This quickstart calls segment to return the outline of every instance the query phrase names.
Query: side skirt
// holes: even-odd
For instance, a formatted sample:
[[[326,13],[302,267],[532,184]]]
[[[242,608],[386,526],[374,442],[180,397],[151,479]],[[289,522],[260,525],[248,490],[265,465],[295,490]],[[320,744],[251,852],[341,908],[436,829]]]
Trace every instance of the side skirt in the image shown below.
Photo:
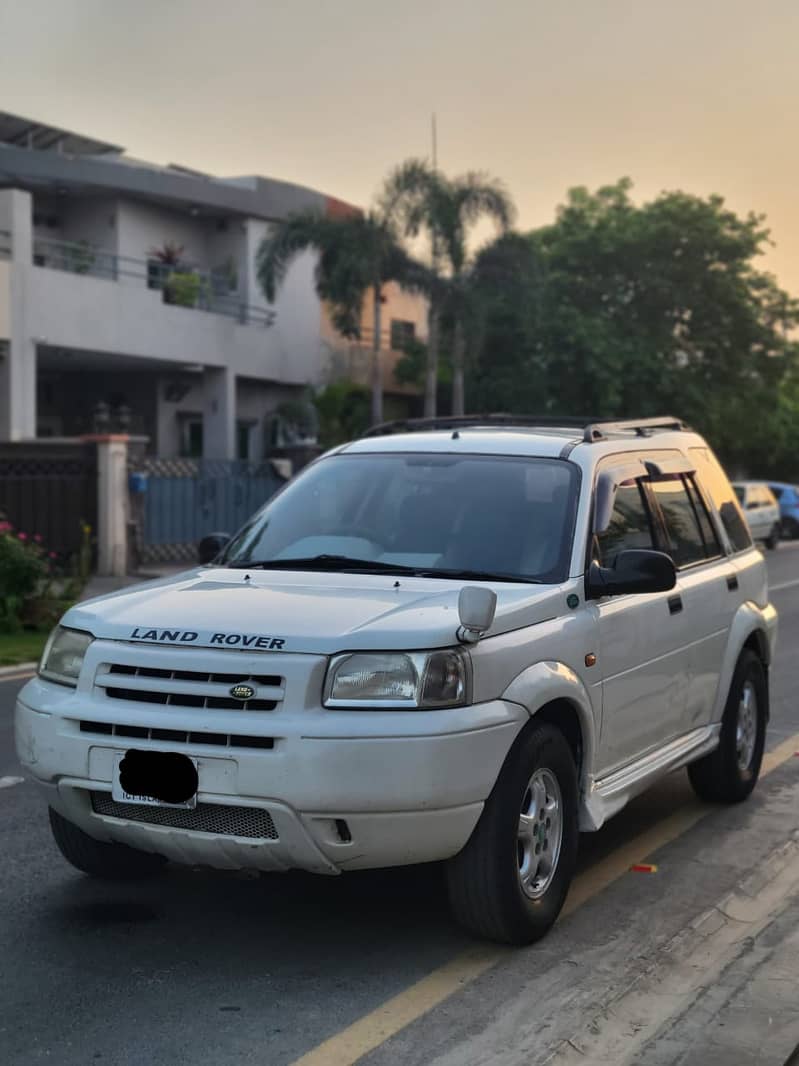
[[[648,788],[656,779],[673,770],[677,769],[715,749],[719,742],[720,722],[693,730],[677,738],[666,745],[651,752],[602,779],[592,780],[589,791],[584,795],[580,813],[580,831],[595,831],[627,804],[629,800]]]

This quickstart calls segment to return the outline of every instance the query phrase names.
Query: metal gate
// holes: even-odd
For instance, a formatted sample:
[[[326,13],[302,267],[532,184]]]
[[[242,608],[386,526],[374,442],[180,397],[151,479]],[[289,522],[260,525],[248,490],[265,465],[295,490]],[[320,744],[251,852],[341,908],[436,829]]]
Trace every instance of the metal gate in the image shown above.
[[[0,513],[18,529],[32,536],[39,535],[48,549],[69,558],[80,549],[83,538],[83,526],[88,525],[95,531],[97,520],[97,469],[96,446],[91,442],[34,440],[23,442],[0,442]]]
[[[133,498],[133,509],[139,529],[139,554],[142,562],[182,561],[195,562],[197,554],[197,544],[202,537],[211,532],[235,533],[283,484],[284,480],[269,462],[255,463],[230,461],[145,458],[136,463],[136,471],[147,475],[142,492]]]

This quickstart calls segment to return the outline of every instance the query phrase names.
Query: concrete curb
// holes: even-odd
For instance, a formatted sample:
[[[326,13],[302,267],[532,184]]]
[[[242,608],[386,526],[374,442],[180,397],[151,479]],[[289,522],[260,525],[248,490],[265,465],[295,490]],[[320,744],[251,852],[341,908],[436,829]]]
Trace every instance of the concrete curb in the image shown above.
[[[0,678],[10,675],[17,674],[21,672],[26,672],[33,671],[38,667],[38,662],[26,662],[15,665],[0,667]]]

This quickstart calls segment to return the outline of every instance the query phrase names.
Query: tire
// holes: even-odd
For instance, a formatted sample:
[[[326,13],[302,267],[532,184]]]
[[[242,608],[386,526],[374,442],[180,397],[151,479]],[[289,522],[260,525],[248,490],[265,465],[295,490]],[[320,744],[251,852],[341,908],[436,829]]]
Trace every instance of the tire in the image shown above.
[[[771,533],[765,541],[765,545],[768,550],[775,550],[778,544],[780,537],[780,526],[778,522],[772,529]]]
[[[49,808],[50,823],[53,837],[64,858],[77,869],[93,877],[110,880],[132,880],[152,876],[161,870],[165,862],[161,856],[139,851],[118,843],[104,843],[94,839],[56,812],[53,808]]]
[[[462,851],[448,862],[447,875],[450,904],[455,920],[475,934],[498,942],[523,945],[540,939],[553,925],[565,901],[576,863],[578,836],[578,795],[577,774],[572,753],[562,734],[553,725],[531,721],[510,751],[472,836]],[[546,837],[547,824],[552,832],[552,801],[559,801],[560,827],[559,849],[555,837]],[[543,856],[549,855],[554,864],[548,872],[534,848]],[[521,814],[527,813],[525,837],[520,836]],[[538,816],[544,794],[550,805],[544,805],[544,817]],[[522,881],[523,873],[532,876],[525,890]]]
[[[799,522],[795,519],[788,517],[783,520],[782,525],[781,536],[785,539],[799,539]]]
[[[755,653],[747,649],[742,652],[734,672],[722,721],[719,745],[713,752],[687,767],[691,783],[698,796],[706,801],[731,804],[743,801],[750,795],[758,779],[763,754],[768,714],[768,687],[764,666]],[[739,734],[739,719],[747,692],[755,701],[753,710],[747,715],[743,735]]]

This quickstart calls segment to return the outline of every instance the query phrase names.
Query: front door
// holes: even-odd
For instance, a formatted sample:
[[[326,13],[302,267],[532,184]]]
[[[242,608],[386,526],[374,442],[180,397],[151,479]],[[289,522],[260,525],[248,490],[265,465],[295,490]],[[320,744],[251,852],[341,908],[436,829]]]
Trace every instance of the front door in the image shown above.
[[[612,597],[598,601],[599,659],[603,682],[603,714],[598,756],[598,775],[602,776],[630,762],[680,733],[689,689],[688,658],[684,629],[685,622],[681,608],[680,582],[670,592]],[[613,514],[608,529],[596,539],[596,556],[603,566],[610,566],[620,550],[634,548],[658,548],[657,520],[650,496],[642,480],[632,480],[621,485],[617,492]]]

